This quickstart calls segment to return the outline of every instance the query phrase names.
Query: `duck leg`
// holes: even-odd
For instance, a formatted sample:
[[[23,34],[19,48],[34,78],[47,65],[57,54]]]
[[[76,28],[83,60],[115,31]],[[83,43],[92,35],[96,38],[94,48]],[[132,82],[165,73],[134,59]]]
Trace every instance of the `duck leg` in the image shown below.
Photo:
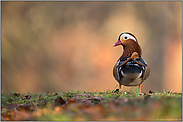
[[[119,84],[119,89],[121,89],[121,84]]]
[[[141,93],[141,84],[139,84],[139,93]]]

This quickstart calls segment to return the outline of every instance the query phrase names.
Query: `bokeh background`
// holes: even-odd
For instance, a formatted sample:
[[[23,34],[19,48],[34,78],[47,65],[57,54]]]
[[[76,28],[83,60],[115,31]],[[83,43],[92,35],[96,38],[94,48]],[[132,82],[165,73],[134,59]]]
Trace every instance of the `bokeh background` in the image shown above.
[[[142,57],[149,65],[151,69],[150,77],[142,84],[142,92],[147,92],[150,90],[162,92],[163,89],[170,90],[174,92],[182,92],[182,5],[182,1],[172,2],[85,2],[15,2],[5,1],[1,3],[1,35],[2,33],[1,42],[1,87],[2,91],[7,92],[13,91],[20,92],[43,93],[48,91],[57,92],[78,90],[85,91],[99,91],[114,90],[117,84],[112,73],[113,67],[116,62],[122,53],[122,46],[114,47],[113,46],[121,32],[131,32],[136,36],[143,52]],[[124,87],[123,85],[122,89],[128,90],[132,87]]]

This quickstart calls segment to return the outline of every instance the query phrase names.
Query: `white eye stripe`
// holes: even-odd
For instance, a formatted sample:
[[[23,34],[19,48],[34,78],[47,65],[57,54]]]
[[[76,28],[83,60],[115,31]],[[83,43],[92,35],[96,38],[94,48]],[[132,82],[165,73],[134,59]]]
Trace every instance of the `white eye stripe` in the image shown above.
[[[122,39],[131,39],[137,42],[137,40],[131,35],[127,34],[123,34],[120,36],[124,38]]]

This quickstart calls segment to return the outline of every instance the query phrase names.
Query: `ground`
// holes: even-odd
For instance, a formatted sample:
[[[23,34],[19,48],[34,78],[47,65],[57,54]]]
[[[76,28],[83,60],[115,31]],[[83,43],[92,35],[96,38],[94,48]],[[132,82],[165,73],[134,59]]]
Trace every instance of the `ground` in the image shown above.
[[[77,90],[64,92],[48,92],[45,94],[22,93],[12,92],[9,94],[2,92],[1,97],[1,120],[43,120],[47,121],[51,120],[77,121],[90,121],[94,120],[103,121],[110,121],[141,120],[158,121],[156,120],[165,121],[182,121],[182,93],[172,93],[171,91],[167,92],[165,90],[162,92],[154,92],[150,90],[148,93],[143,93],[139,94],[138,89],[127,92],[122,90],[118,90],[112,91],[108,90],[103,92],[95,91],[92,92],[78,91]]]

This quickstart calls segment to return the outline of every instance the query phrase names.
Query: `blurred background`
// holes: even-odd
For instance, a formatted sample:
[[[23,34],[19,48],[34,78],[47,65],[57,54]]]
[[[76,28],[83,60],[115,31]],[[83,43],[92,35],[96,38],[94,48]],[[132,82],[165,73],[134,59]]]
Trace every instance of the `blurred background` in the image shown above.
[[[142,57],[149,65],[151,69],[150,77],[142,84],[142,92],[148,92],[149,90],[162,92],[163,89],[170,90],[174,92],[182,92],[182,5],[181,1],[173,2],[85,2],[15,2],[3,1],[1,4],[1,22],[2,27],[1,48],[1,90],[5,92],[15,91],[24,93],[26,92],[37,93],[41,92],[43,93],[48,91],[57,92],[79,90],[84,91],[99,91],[114,90],[118,83],[113,77],[113,66],[122,54],[122,46],[112,47],[117,40],[119,35],[123,32],[130,32],[135,35],[142,49]],[[132,88],[123,86],[122,90],[129,90]]]

